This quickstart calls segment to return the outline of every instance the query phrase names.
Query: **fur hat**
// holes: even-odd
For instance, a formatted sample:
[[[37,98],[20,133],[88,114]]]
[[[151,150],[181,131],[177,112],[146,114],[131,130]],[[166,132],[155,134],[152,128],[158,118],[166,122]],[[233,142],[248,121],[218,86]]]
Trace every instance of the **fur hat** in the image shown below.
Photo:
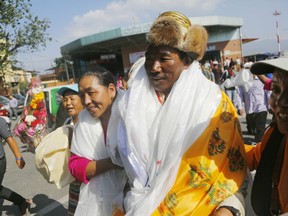
[[[194,59],[201,60],[206,50],[208,35],[204,27],[197,25],[192,25],[189,19],[184,15],[178,12],[173,11],[169,11],[163,13],[156,19],[152,25],[147,37],[148,44],[151,44],[155,46],[165,45],[173,47],[185,52],[189,55]]]

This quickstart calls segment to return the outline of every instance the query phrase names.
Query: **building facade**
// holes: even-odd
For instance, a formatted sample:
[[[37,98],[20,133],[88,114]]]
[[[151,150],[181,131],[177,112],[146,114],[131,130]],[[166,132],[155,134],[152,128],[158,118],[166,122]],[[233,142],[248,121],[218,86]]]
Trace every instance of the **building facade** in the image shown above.
[[[124,75],[130,68],[133,63],[140,57],[144,55],[147,46],[146,41],[146,35],[150,28],[152,23],[143,23],[143,24],[117,28],[87,36],[78,39],[61,47],[61,53],[63,57],[72,60],[76,78],[86,71],[95,66],[100,65],[108,69],[116,75]],[[242,59],[242,46],[243,42],[240,29],[243,25],[243,19],[241,18],[217,16],[211,16],[209,17],[194,17],[190,18],[192,24],[199,24],[205,27],[209,35],[207,49],[204,57],[202,61],[209,60],[219,60],[223,66],[223,62],[227,57],[234,60],[238,58]]]

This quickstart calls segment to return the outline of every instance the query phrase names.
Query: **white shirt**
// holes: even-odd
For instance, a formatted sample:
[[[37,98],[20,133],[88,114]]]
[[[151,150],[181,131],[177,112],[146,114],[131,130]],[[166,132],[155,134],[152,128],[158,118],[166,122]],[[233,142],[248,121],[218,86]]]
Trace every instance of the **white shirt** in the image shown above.
[[[18,104],[18,103],[17,99],[13,98],[11,100],[10,98],[9,104],[10,108],[16,108]]]

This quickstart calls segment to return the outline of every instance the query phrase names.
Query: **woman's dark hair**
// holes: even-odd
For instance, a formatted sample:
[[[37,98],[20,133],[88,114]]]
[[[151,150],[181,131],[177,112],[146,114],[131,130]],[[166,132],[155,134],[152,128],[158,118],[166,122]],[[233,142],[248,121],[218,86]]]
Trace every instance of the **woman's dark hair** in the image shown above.
[[[97,68],[89,70],[89,71],[83,74],[82,75],[79,80],[78,83],[79,84],[82,79],[87,76],[90,76],[97,77],[99,81],[99,84],[105,86],[105,87],[109,87],[110,82],[116,86],[116,82],[113,74],[105,68],[101,67],[97,67]]]

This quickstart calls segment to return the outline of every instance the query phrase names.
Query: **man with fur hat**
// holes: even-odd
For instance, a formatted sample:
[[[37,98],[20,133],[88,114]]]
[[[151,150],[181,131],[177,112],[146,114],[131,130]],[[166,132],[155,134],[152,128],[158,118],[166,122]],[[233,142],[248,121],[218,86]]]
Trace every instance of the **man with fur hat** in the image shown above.
[[[246,166],[244,157],[245,153],[242,141],[240,125],[233,105],[217,85],[206,79],[202,73],[198,61],[204,56],[208,36],[205,29],[198,25],[192,25],[189,19],[181,13],[175,12],[165,12],[158,17],[152,25],[147,37],[148,47],[144,58],[139,60],[132,68],[134,77],[129,80],[129,89],[117,105],[119,109],[115,109],[115,114],[120,116],[121,122],[118,130],[119,140],[118,147],[122,161],[131,184],[131,190],[127,194],[125,201],[126,215],[146,216],[151,215],[218,215],[222,211],[226,211],[227,215],[237,215],[239,211],[244,211],[238,199],[233,196],[239,189],[244,179],[246,171]],[[234,208],[226,205],[222,202],[229,197],[234,197],[235,204]]]

